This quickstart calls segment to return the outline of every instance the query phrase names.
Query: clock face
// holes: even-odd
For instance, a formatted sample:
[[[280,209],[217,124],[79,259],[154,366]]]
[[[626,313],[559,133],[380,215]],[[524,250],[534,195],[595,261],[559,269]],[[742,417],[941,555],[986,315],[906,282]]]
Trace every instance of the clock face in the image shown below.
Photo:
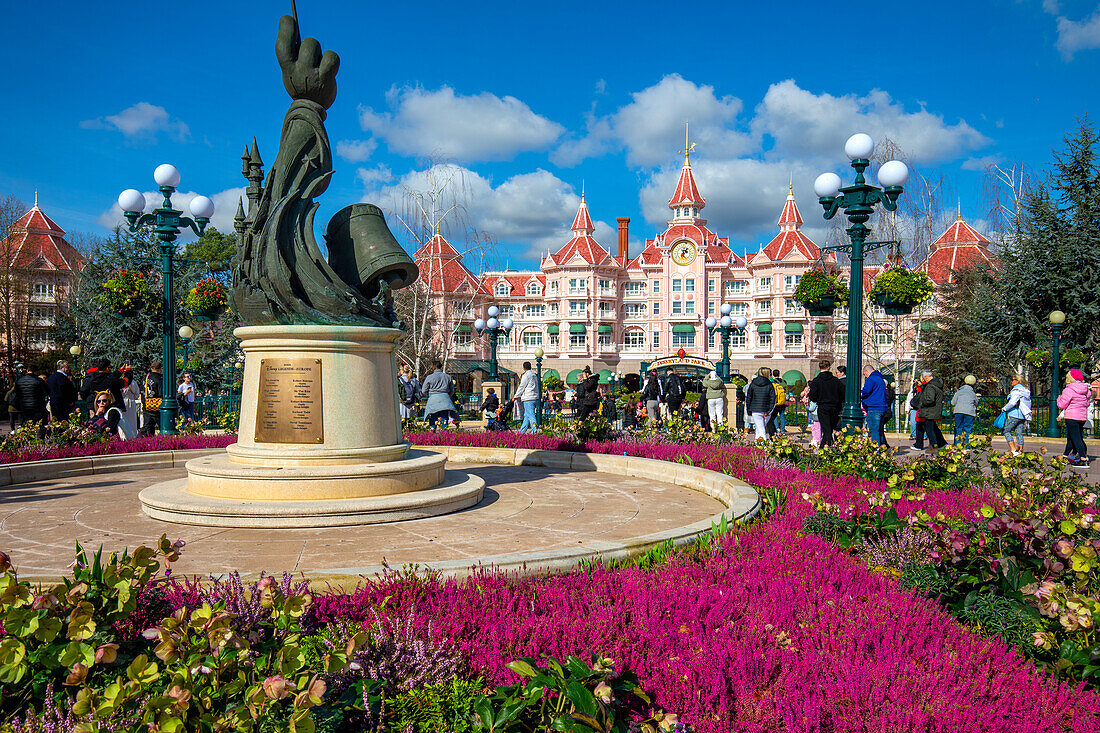
[[[683,266],[690,265],[695,259],[697,255],[697,249],[693,242],[686,240],[682,240],[672,245],[671,250],[671,257],[676,264]]]

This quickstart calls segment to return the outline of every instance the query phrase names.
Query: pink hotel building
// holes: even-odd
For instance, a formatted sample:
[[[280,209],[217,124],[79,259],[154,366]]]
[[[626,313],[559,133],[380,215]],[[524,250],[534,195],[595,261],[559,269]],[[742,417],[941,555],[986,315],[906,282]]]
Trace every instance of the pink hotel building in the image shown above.
[[[630,259],[627,252],[629,218],[619,218],[617,254],[611,254],[593,239],[594,226],[583,196],[571,229],[573,236],[558,251],[543,258],[538,271],[487,272],[479,278],[464,266],[457,251],[439,234],[414,254],[429,291],[442,351],[454,365],[489,359],[487,336],[478,338],[471,325],[492,304],[515,323],[511,334],[498,342],[498,363],[515,371],[541,347],[545,354],[542,367],[571,383],[584,365],[611,373],[637,373],[642,364],[683,353],[715,363],[722,358],[721,336],[709,334],[704,322],[709,315],[719,317],[721,304],[730,303],[734,320],[743,315],[749,322],[744,333],[731,338],[731,373],[748,374],[764,365],[811,378],[821,355],[844,354],[847,317],[814,319],[791,297],[801,275],[821,259],[821,249],[801,231],[803,220],[790,191],[778,219],[779,232],[757,252],[741,256],[730,249],[728,239],[709,230],[701,213],[705,205],[687,156],[668,206],[672,215],[665,230],[646,242],[643,252]],[[951,270],[977,258],[989,259],[988,241],[960,218],[934,244],[929,258],[921,265],[938,284],[950,280]],[[901,359],[913,359],[913,341],[902,339]],[[824,262],[835,266],[835,256],[827,254]]]

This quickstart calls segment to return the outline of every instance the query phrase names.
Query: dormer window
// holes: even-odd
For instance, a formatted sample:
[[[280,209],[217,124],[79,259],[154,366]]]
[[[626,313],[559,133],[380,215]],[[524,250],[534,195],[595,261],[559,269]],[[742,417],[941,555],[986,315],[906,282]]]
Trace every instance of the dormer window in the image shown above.
[[[530,282],[527,287],[527,295],[532,296],[536,296],[540,295],[540,286],[538,282]]]
[[[510,288],[507,282],[499,282],[496,287],[496,294],[499,296],[506,296],[510,293]]]

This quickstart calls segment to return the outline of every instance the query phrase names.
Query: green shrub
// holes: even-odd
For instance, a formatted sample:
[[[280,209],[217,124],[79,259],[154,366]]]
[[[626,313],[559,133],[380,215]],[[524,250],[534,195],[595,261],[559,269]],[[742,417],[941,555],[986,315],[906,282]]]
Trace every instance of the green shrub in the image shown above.
[[[485,690],[485,683],[481,678],[474,680],[455,679],[448,682],[428,685],[402,694],[388,702],[389,715],[387,723],[390,730],[412,733],[466,733],[474,730],[474,706]]]
[[[845,530],[846,523],[837,516],[826,512],[817,512],[804,520],[802,530],[803,534],[811,534],[834,543]]]

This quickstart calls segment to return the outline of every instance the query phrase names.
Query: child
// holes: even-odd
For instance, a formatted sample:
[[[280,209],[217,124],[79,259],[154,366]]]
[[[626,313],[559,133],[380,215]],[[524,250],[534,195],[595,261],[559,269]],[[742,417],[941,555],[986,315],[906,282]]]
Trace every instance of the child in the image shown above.
[[[818,418],[818,406],[816,402],[808,401],[809,385],[803,391],[801,395],[803,400],[806,400],[807,416],[807,421],[810,426],[811,437],[812,443],[816,446],[820,444],[821,440],[821,425]]]

